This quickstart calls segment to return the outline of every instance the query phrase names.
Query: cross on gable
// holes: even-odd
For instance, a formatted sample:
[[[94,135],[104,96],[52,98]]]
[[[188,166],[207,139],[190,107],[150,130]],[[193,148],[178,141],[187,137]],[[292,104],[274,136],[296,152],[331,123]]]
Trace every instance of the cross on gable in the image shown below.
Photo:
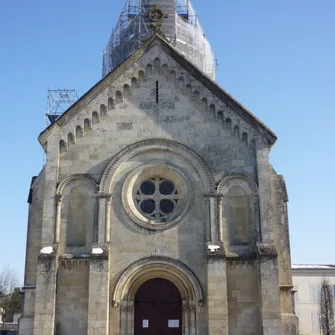
[[[162,24],[165,18],[168,18],[168,14],[164,13],[163,12],[160,8],[158,4],[154,4],[152,9],[147,13],[147,15],[145,16],[149,18],[151,22],[151,26],[157,29],[157,28],[161,27]]]

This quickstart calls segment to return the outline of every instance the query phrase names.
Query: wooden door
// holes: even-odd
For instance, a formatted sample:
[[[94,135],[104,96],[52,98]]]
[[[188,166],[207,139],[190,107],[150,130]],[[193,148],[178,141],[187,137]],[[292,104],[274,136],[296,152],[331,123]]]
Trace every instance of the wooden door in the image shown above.
[[[149,280],[140,286],[135,297],[134,335],[182,335],[182,301],[180,293],[176,286],[166,279],[157,278]]]

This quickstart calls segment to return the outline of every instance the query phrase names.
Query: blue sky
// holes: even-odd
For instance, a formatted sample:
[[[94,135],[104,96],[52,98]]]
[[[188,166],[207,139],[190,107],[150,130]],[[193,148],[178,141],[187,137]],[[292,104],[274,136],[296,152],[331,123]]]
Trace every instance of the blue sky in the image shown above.
[[[277,172],[284,174],[289,194],[289,213],[292,259],[293,263],[335,263],[333,243],[335,221],[332,209],[335,205],[335,183],[333,175],[335,158],[333,133],[335,97],[335,23],[334,19],[335,5],[334,0],[273,0],[194,0],[193,4],[219,61],[217,82],[256,115],[277,134],[278,140],[271,152],[271,161]],[[102,52],[126,0],[71,0],[46,1],[2,0],[0,6],[0,61],[1,73],[0,88],[2,129],[1,134],[2,152],[0,168],[2,187],[0,194],[1,211],[0,254],[0,268],[6,264],[12,265],[23,279],[27,218],[27,199],[31,177],[38,174],[43,164],[43,152],[37,140],[38,135],[44,128],[48,88],[76,88],[80,96],[101,79]]]

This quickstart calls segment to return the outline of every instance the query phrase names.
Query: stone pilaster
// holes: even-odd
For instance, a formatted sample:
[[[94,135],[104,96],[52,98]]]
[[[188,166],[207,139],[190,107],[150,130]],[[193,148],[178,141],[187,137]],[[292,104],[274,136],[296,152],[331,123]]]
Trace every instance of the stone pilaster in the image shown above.
[[[281,312],[281,320],[283,335],[297,335],[299,329],[298,322],[298,318],[295,314],[294,297],[294,293],[297,292],[293,290],[293,286],[289,285],[286,286],[281,284],[280,289]]]
[[[19,334],[22,335],[33,335],[34,325],[35,300],[35,295],[36,287],[34,286],[26,286],[28,287],[23,287],[24,295],[24,300],[23,313],[19,320],[18,328],[19,330]]]
[[[58,152],[59,144],[57,136],[52,136],[48,139],[47,146],[47,151],[45,169],[45,180],[43,202],[43,208],[42,231],[42,237],[41,242],[42,246],[52,246],[55,240],[55,224],[56,220],[55,209],[56,209],[55,202],[55,197],[57,184],[58,172]]]
[[[210,241],[208,241],[206,246],[207,250],[208,266],[207,280],[208,284],[207,300],[208,312],[208,335],[214,335],[218,334],[223,335],[228,335],[228,318],[227,277],[225,252],[222,240],[222,194],[211,193],[204,196],[208,205],[210,234]]]
[[[282,335],[281,320],[280,291],[279,293],[279,280],[277,256],[277,252],[274,244],[266,244],[258,243],[257,245],[259,260],[260,286],[260,294],[262,321],[263,335]]]
[[[108,252],[104,251],[103,255],[95,256],[90,260],[89,281],[89,291],[88,314],[88,330],[87,335],[107,335],[109,326],[109,275]]]
[[[55,313],[56,287],[57,283],[56,284],[57,258],[54,253],[47,255],[39,255],[37,270],[37,280],[35,302],[34,335],[54,335]]]
[[[274,239],[273,232],[272,212],[271,189],[270,176],[269,153],[269,146],[267,142],[263,139],[257,137],[256,144],[256,156],[258,177],[259,197],[260,216],[261,232],[261,240],[265,243],[273,243]]]
[[[207,279],[208,283],[207,302],[208,310],[208,335],[228,335],[228,312],[227,289],[227,283],[226,260],[220,251],[216,252],[208,252],[208,275]]]

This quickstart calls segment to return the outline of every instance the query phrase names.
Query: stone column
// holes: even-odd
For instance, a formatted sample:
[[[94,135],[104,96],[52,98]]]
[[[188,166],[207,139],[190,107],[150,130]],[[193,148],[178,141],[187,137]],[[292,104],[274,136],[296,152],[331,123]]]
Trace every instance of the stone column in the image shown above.
[[[38,260],[37,273],[37,280],[35,300],[34,334],[35,335],[54,335],[55,313],[56,287],[56,280],[57,258],[54,253],[49,255],[40,255]]]
[[[89,286],[88,316],[88,330],[87,335],[107,335],[109,330],[109,270],[108,251],[104,251],[104,253],[98,256],[92,256],[91,261],[90,259]]]
[[[269,146],[267,142],[259,137],[256,140],[256,156],[258,177],[259,197],[259,202],[261,226],[261,238],[263,243],[273,243],[274,239],[273,232],[272,211],[271,190],[270,177],[269,154]]]
[[[274,244],[266,244],[258,243],[257,245],[259,260],[260,286],[260,293],[262,321],[263,335],[282,335],[281,320],[280,294],[279,289],[278,271],[277,252]]]
[[[97,241],[99,245],[103,245],[107,242],[109,241],[109,231],[110,217],[111,195],[109,194],[99,194],[98,199],[98,230],[97,234],[98,236]]]
[[[190,335],[197,335],[196,318],[196,307],[197,309],[196,302],[194,301],[190,302],[189,303],[189,315]]]
[[[216,203],[217,209],[217,217],[218,227],[219,241],[224,241],[224,235],[227,235],[227,227],[224,227],[223,224],[223,196],[222,194],[218,194],[216,197],[216,199],[217,205]]]
[[[209,200],[207,196],[205,194],[204,197],[204,202],[206,210],[206,241],[210,241],[211,239],[211,226],[210,219]]]
[[[190,335],[190,327],[191,329],[190,322],[189,307],[189,303],[186,299],[186,301],[183,301],[183,334],[186,335]]]
[[[61,216],[62,199],[62,195],[58,194],[55,197],[56,206],[56,210],[55,229],[55,243],[59,244],[60,240],[60,234]]]
[[[218,251],[212,253],[208,250],[208,291],[207,295],[208,317],[208,335],[228,335],[228,312],[227,289],[227,284],[226,261],[225,256]]]
[[[111,195],[108,195],[106,198],[106,205],[105,210],[106,214],[105,227],[105,239],[106,243],[109,243],[110,241],[110,228],[111,224],[110,220],[111,216]]]
[[[217,243],[222,241],[222,227],[220,227],[220,226],[222,222],[222,214],[220,213],[222,194],[211,193],[209,194],[205,194],[206,203],[208,204],[209,217],[210,237],[210,241],[213,243]]]

